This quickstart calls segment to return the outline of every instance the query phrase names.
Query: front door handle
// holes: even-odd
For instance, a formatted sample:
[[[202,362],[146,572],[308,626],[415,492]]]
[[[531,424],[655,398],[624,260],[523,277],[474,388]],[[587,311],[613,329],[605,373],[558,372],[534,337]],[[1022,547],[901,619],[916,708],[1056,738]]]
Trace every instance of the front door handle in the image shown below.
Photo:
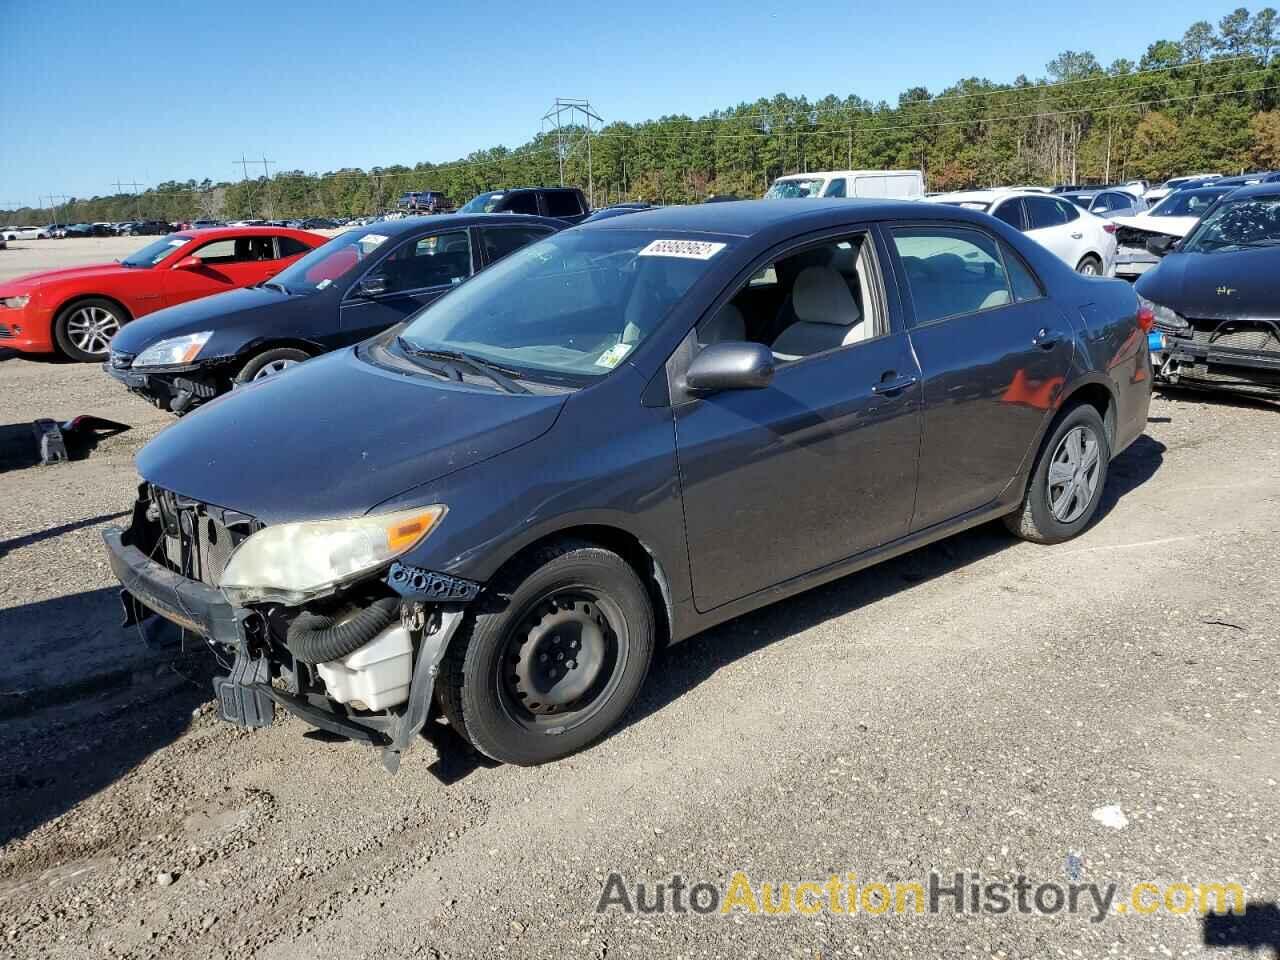
[[[1056,331],[1051,331],[1046,328],[1041,328],[1033,339],[1033,344],[1043,349],[1048,350],[1057,345],[1061,338],[1061,334]]]
[[[1074,239],[1081,239],[1084,235],[1080,232],[1073,232],[1070,236]]]
[[[879,382],[872,386],[872,392],[878,395],[893,395],[915,384],[919,378],[915,376],[897,376],[895,371],[889,371],[884,374]]]

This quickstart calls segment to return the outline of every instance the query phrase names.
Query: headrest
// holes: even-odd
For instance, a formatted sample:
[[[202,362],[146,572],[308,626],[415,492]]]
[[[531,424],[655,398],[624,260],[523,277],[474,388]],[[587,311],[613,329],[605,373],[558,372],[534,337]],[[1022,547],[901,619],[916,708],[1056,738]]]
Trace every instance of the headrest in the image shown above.
[[[842,276],[834,269],[828,266],[811,266],[802,270],[795,282],[792,295],[793,308],[797,319],[804,322],[832,324],[838,326],[850,326],[861,320],[861,312]]]
[[[722,342],[746,340],[744,316],[738,307],[732,303],[727,303],[717,311],[714,317],[699,329],[697,338],[700,345],[707,345]]]

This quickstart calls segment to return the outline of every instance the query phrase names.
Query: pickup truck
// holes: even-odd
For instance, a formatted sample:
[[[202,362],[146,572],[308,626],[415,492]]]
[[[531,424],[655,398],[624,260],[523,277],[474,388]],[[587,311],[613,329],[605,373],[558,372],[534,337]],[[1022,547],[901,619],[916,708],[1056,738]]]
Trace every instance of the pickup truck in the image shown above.
[[[460,209],[459,213],[518,213],[551,217],[576,225],[590,215],[591,211],[583,192],[580,188],[557,187],[530,187],[492,191],[478,195]]]

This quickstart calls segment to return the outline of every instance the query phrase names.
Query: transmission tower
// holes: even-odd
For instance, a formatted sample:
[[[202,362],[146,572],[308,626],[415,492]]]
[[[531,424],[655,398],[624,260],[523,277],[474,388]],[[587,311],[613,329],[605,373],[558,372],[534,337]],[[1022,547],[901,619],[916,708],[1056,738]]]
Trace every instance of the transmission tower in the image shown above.
[[[589,198],[593,193],[593,175],[591,157],[592,121],[602,125],[603,121],[592,109],[589,100],[557,97],[552,106],[542,118],[541,133],[552,131],[555,135],[560,187],[564,185],[564,162],[584,140],[586,145]]]

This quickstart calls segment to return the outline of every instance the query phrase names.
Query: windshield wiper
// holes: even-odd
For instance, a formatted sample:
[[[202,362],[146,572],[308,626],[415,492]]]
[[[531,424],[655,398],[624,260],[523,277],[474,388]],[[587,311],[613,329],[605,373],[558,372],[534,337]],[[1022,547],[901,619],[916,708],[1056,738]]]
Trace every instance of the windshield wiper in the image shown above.
[[[408,354],[426,359],[440,361],[447,366],[463,367],[488,378],[506,392],[516,394],[528,394],[532,392],[521,384],[512,379],[509,374],[518,372],[488,362],[461,352],[420,347],[407,340],[402,336],[397,336],[397,344]]]
[[[264,288],[279,290],[278,291],[287,295],[289,292],[287,288],[281,283],[274,281],[265,281],[259,285]]]

